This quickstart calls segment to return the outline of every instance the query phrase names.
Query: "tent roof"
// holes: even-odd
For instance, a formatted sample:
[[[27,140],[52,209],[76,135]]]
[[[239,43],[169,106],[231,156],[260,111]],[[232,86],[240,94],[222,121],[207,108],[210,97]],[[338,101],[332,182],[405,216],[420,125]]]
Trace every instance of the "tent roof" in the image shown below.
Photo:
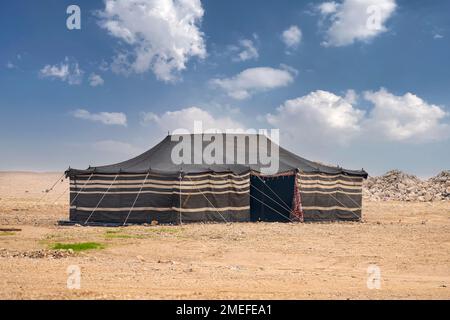
[[[109,165],[94,167],[90,167],[86,170],[70,169],[65,173],[69,176],[73,176],[78,174],[97,173],[111,174],[112,173],[139,173],[156,172],[169,174],[188,173],[215,172],[226,172],[241,173],[251,171],[255,171],[260,173],[262,168],[267,166],[260,163],[255,164],[249,163],[249,159],[256,156],[259,149],[259,145],[263,145],[266,141],[269,151],[272,141],[264,135],[254,134],[188,134],[186,135],[169,135],[151,149],[134,158],[118,163]],[[191,141],[192,150],[191,155],[193,160],[194,148],[196,142],[201,140],[202,151],[215,140],[207,140],[208,136],[214,136],[222,139],[224,147],[224,164],[208,164],[203,162],[200,164],[175,164],[172,160],[171,156],[173,148],[181,141]],[[336,174],[340,173],[367,178],[367,173],[363,170],[349,170],[338,167],[329,166],[308,160],[296,155],[279,146],[279,167],[277,173],[287,172],[295,170],[308,173],[323,173]],[[226,164],[225,160],[226,155],[232,153],[246,156],[245,164],[235,160],[233,164]],[[245,144],[233,143],[233,140],[240,137],[246,137]],[[249,147],[250,141],[258,141],[256,149]],[[231,150],[227,150],[226,145],[230,141],[234,146]],[[261,154],[267,154],[265,151]]]

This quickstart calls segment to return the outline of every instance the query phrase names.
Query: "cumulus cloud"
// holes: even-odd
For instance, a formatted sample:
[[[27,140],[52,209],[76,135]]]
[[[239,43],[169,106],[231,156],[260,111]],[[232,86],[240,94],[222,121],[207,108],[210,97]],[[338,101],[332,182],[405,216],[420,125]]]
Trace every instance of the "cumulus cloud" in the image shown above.
[[[108,112],[92,113],[84,109],[78,109],[74,111],[73,110],[72,115],[77,118],[91,121],[96,122],[100,122],[107,125],[116,125],[127,126],[127,118],[125,114],[121,112]]]
[[[259,67],[255,68],[249,68],[230,78],[217,78],[210,81],[212,85],[221,89],[227,93],[230,97],[239,100],[247,99],[256,93],[286,86],[293,82],[295,74],[291,68],[278,69],[267,67]]]
[[[370,91],[362,93],[363,98],[372,103],[372,107],[367,111],[357,106],[358,96],[353,90],[349,90],[343,97],[330,92],[319,90],[298,98],[287,101],[278,108],[275,113],[266,115],[267,122],[274,127],[280,128],[287,141],[300,137],[307,137],[306,141],[312,141],[319,144],[333,144],[337,142],[341,144],[346,144],[352,140],[358,138],[364,141],[375,140],[398,142],[423,142],[435,140],[442,140],[448,138],[450,134],[450,125],[444,121],[448,115],[443,108],[426,102],[414,94],[408,93],[402,96],[397,96],[384,89],[374,92]]]
[[[78,85],[82,83],[82,79],[83,77],[84,71],[80,69],[78,63],[73,61],[67,57],[66,57],[63,62],[55,65],[46,65],[40,70],[39,75],[42,78],[58,79],[71,85]]]
[[[277,128],[288,135],[290,139],[301,136],[304,136],[311,140],[317,140],[330,139],[337,140],[342,143],[346,143],[356,134],[361,130],[360,122],[364,115],[363,111],[356,108],[348,101],[344,98],[326,91],[318,90],[301,97],[287,101],[278,108],[276,114],[268,114],[266,117],[268,123]]]
[[[373,103],[373,108],[365,123],[367,129],[390,140],[397,141],[414,141],[419,142],[435,140],[439,140],[448,137],[450,127],[448,123],[442,122],[448,114],[442,107],[428,103],[419,97],[411,93],[407,93],[402,96],[397,96],[382,88],[378,91],[374,92],[370,91],[364,93],[364,98]]]
[[[338,4],[336,2],[332,1],[328,2],[325,2],[318,5],[317,7],[319,11],[322,15],[328,15],[336,12],[338,8]]]
[[[385,24],[394,12],[397,6],[395,0],[343,0],[340,2],[324,2],[317,6],[317,10],[321,16],[321,24],[326,25],[325,38],[323,46],[343,46],[351,44],[357,41],[368,41],[374,38],[378,35],[387,31]]]
[[[218,129],[222,130],[231,129],[243,129],[244,127],[241,123],[227,116],[223,117],[216,117],[209,112],[199,107],[190,107],[174,111],[167,111],[160,115],[151,112],[147,113],[142,113],[141,118],[141,123],[144,125],[155,125],[164,132],[168,130],[172,132],[177,129],[186,129],[192,132],[194,128],[194,121],[201,121],[204,130],[211,129]]]
[[[236,55],[232,57],[232,61],[238,62],[250,60],[254,59],[254,60],[258,59],[259,55],[258,50],[255,45],[254,41],[250,39],[243,39],[239,41],[238,45],[232,46],[230,47],[231,51],[236,52]]]
[[[103,85],[104,84],[104,80],[103,79],[100,75],[93,73],[89,76],[89,82],[90,86],[94,87]]]
[[[178,73],[186,68],[186,64],[191,57],[205,58],[206,50],[202,32],[199,26],[204,13],[200,0],[105,0],[105,9],[99,12],[100,26],[108,31],[110,35],[123,41],[128,47],[127,51],[121,53],[114,58],[112,69],[113,71],[129,73],[143,73],[151,70],[159,80],[168,81],[175,81],[178,77]]]
[[[288,49],[295,49],[300,44],[302,37],[302,33],[299,27],[292,25],[287,29],[283,31],[282,35],[282,39],[284,43]]]

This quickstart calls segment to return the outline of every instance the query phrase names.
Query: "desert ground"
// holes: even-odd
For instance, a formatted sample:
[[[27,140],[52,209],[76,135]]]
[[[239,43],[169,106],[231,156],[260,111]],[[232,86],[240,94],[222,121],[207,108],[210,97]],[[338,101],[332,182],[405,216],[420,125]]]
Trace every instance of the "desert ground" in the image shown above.
[[[359,223],[264,223],[192,224],[180,226],[139,226],[116,228],[68,226],[58,226],[56,221],[68,219],[68,181],[64,180],[48,193],[43,193],[62,173],[0,172],[0,228],[12,230],[0,232],[0,299],[450,299],[450,201],[425,202],[363,201],[363,221]],[[52,249],[54,244],[96,242],[100,248],[83,251],[60,251]],[[68,266],[78,266],[81,271],[80,289],[67,288]],[[377,265],[381,273],[380,289],[369,289],[367,285],[369,265]]]

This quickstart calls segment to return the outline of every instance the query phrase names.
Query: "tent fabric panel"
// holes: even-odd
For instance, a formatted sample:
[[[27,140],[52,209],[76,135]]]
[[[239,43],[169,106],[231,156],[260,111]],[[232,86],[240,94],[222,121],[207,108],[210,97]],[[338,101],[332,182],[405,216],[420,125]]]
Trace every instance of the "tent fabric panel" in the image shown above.
[[[181,210],[185,209],[196,208],[204,208],[211,207],[211,203],[214,208],[233,207],[240,207],[249,206],[249,194],[248,192],[244,194],[217,194],[213,193],[209,194],[185,195],[181,195],[181,204],[182,202]]]
[[[328,195],[319,194],[315,193],[316,194],[302,194],[302,209],[307,211],[309,207],[340,207],[345,210],[346,209],[357,209],[361,208],[360,200],[360,196],[356,195],[344,195],[340,194]]]
[[[90,207],[95,208],[101,199],[101,202],[98,208],[110,208],[131,207],[137,196],[135,207],[159,207],[163,208],[167,207],[178,206],[178,197],[173,197],[165,195],[142,194],[137,197],[138,193],[137,192],[133,194],[119,194],[121,195],[100,193],[94,194],[79,194],[74,204],[75,206],[84,207]]]
[[[220,174],[209,173],[198,175],[184,175],[181,181],[171,176],[169,180],[166,176],[153,176],[150,183],[148,176],[133,175],[131,180],[125,180],[131,176],[127,174],[115,175],[113,179],[109,176],[105,178],[101,175],[75,176],[70,178],[70,199],[71,203],[70,218],[74,221],[84,222],[88,219],[93,222],[110,222],[125,221],[126,217],[130,212],[129,222],[146,222],[150,219],[157,220],[162,223],[176,223],[181,215],[188,221],[218,221],[218,217],[223,221],[221,215],[228,216],[228,221],[250,221],[250,215],[249,197],[250,191],[250,175]],[[140,180],[135,180],[137,176]]]
[[[336,175],[327,175],[323,174],[315,175],[307,175],[300,173],[297,176],[302,202],[302,209],[304,213],[304,221],[331,221],[344,220],[359,221],[361,218],[362,194],[362,183],[363,177],[345,177],[340,174]]]

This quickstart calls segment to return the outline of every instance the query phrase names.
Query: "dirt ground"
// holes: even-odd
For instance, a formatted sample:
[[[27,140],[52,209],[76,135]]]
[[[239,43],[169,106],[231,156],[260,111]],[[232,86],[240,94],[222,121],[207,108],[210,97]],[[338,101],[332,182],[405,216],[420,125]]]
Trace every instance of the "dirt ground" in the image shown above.
[[[294,224],[272,223],[195,224],[179,226],[144,226],[119,228],[59,226],[55,222],[68,218],[68,181],[61,182],[49,194],[43,193],[62,173],[38,173],[0,172],[0,228],[19,228],[21,231],[0,232],[0,299],[253,299],[450,299],[450,203],[365,202],[363,208],[364,221],[360,223],[314,223]],[[59,256],[35,255],[40,250],[48,250],[54,243],[95,242],[102,244],[104,248]],[[81,269],[81,289],[67,289],[67,268],[74,265]],[[376,265],[380,271],[380,289],[368,289],[369,265]]]

